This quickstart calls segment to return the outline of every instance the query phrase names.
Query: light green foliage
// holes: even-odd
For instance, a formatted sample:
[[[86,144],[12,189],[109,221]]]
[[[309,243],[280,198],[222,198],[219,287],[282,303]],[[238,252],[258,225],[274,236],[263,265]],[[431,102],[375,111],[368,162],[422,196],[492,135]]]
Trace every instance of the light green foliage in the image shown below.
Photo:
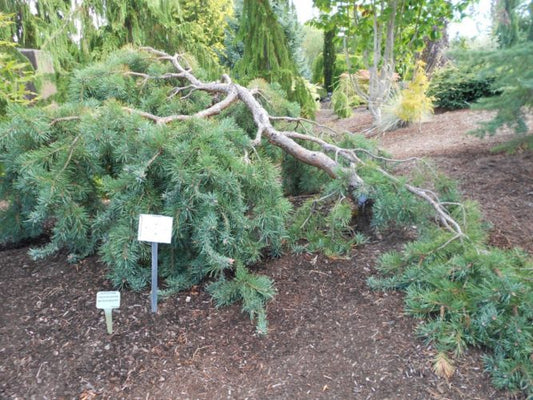
[[[252,2],[250,7],[242,0],[234,1],[234,18],[230,18],[228,29],[226,29],[224,42],[225,48],[221,54],[221,59],[224,65],[232,69],[243,58],[245,43],[249,42],[248,35],[255,34],[252,30],[262,26],[266,19],[270,23],[277,23],[272,28],[276,37],[284,40],[290,57],[300,75],[307,79],[310,78],[310,70],[302,47],[303,35],[302,27],[298,22],[296,11],[293,3],[286,0],[275,0]],[[269,24],[256,36],[262,36],[268,41],[269,30]],[[249,13],[257,7],[264,10],[258,14]],[[246,18],[252,18],[255,25],[251,26]],[[247,29],[252,29],[243,32],[242,23],[247,24]],[[258,53],[265,52],[264,48],[259,47]],[[278,35],[281,27],[284,38]],[[258,75],[254,77],[269,78],[264,75]],[[283,43],[273,43],[274,46],[281,46]],[[266,64],[264,68],[269,69]]]
[[[225,30],[227,24],[226,20],[232,16],[233,12],[233,2],[230,0],[205,0],[201,1],[193,0],[179,2],[179,14],[183,22],[194,24],[198,26],[197,38],[203,42],[204,44],[217,52],[223,51],[223,45]]]
[[[302,165],[302,163],[290,155],[284,154],[282,156],[282,168],[283,186],[284,190],[287,195],[306,195],[319,193],[330,179],[323,171],[319,171],[315,168],[308,165]],[[318,146],[301,143],[301,145],[309,149],[318,150]]]
[[[353,205],[349,199],[342,195],[341,187],[327,195],[320,198],[312,198],[306,201],[298,210],[294,217],[289,233],[291,238],[304,237],[306,241],[304,245],[295,240],[292,244],[296,251],[317,252],[323,252],[327,255],[332,257],[345,256],[349,255],[353,247],[357,244],[351,224],[352,220]]]
[[[187,98],[170,97],[172,80],[151,79],[147,82],[126,72],[161,73],[167,71],[161,64],[148,62],[147,56],[126,49],[102,64],[97,64],[77,72],[70,88],[69,98],[73,101],[60,107],[36,108],[10,107],[8,120],[0,126],[1,162],[6,164],[0,194],[10,205],[1,215],[1,241],[16,240],[41,234],[44,225],[52,225],[49,244],[31,251],[33,258],[45,257],[61,249],[68,250],[71,262],[97,251],[110,269],[109,275],[114,285],[143,289],[150,279],[150,245],[136,241],[138,214],[151,213],[172,216],[174,220],[172,244],[160,247],[160,277],[166,282],[163,294],[170,294],[209,278],[220,282],[211,287],[212,295],[222,304],[228,301],[226,293],[231,287],[238,291],[231,299],[242,299],[244,309],[257,319],[259,330],[265,331],[264,304],[273,294],[271,280],[248,273],[245,266],[257,262],[266,250],[279,255],[285,235],[285,222],[291,207],[283,195],[279,172],[268,159],[252,153],[244,159],[251,140],[230,116],[214,121],[194,120],[163,127],[123,110],[123,105],[153,111],[163,116],[170,112],[194,113],[208,104],[204,95],[193,94]]]
[[[22,47],[46,50],[52,54],[56,63],[56,69],[72,70],[79,63],[85,64],[122,47],[127,44],[151,46],[171,52],[186,51],[194,55],[208,71],[218,74],[218,66],[215,51],[221,49],[225,24],[225,17],[231,13],[231,0],[205,0],[201,4],[197,1],[129,0],[99,0],[81,1],[43,0],[32,2],[28,0],[0,0],[0,9],[17,15],[17,22],[8,29],[0,29],[0,38],[15,37],[15,41]]]
[[[419,62],[416,67],[413,78],[408,84],[406,88],[401,90],[392,98],[391,103],[384,107],[382,124],[383,130],[387,130],[391,127],[401,124],[418,123],[420,128],[421,122],[429,117],[433,112],[433,98],[428,95],[429,81],[424,70],[424,62]]]
[[[289,98],[293,101],[297,102],[301,107],[301,115],[303,118],[314,119],[315,115],[319,108],[319,105],[317,97],[315,88],[310,84],[310,82],[301,77],[296,77],[293,82],[293,89],[289,94]]]
[[[30,64],[21,60],[23,58],[15,49],[15,43],[10,40],[6,41],[0,39],[0,116],[5,115],[6,107],[8,103],[18,103],[29,104],[28,96],[31,94],[26,85],[33,77],[33,72]],[[9,16],[0,12],[0,30],[8,28],[13,23]]]
[[[312,71],[313,67],[314,60],[322,53],[323,49],[323,32],[319,29],[309,25],[304,25],[302,28],[302,41],[301,45],[307,67],[308,71]],[[314,79],[313,82],[317,82]],[[308,78],[311,79],[311,76]]]
[[[339,77],[338,83],[332,95],[332,103],[335,114],[342,118],[346,118],[352,116],[352,108],[357,106],[363,103],[363,101],[357,94],[354,86],[358,78],[357,74],[349,75],[345,73]],[[361,82],[359,84],[363,91],[365,87],[369,86]]]
[[[346,94],[342,90],[338,89],[334,91],[331,100],[333,108],[336,115],[341,118],[349,118],[352,114],[352,107],[350,107],[349,100]]]
[[[286,93],[277,82],[271,84],[263,79],[259,78],[253,80],[248,83],[247,87],[252,90],[257,90],[260,94],[257,99],[269,114],[281,116],[296,117],[300,116],[301,108],[296,102],[290,102],[287,98]],[[257,133],[257,128],[249,111],[243,104],[238,104],[230,109],[223,112],[222,116],[229,116],[235,120],[239,126],[246,131],[250,138],[254,138]],[[273,157],[277,159],[281,158],[281,153],[277,149],[269,148],[267,152],[277,154]],[[276,122],[277,126],[284,127],[283,122]]]
[[[241,265],[237,265],[234,279],[230,280],[221,279],[211,284],[208,289],[215,299],[218,306],[229,305],[237,301],[242,301],[243,307],[243,311],[248,313],[252,319],[256,319],[257,331],[260,334],[267,334],[267,321],[265,307],[266,302],[273,298],[276,292],[269,278],[251,273]]]
[[[397,116],[403,121],[408,122],[421,123],[424,118],[426,118],[433,113],[433,99],[427,95],[427,93],[429,86],[429,81],[424,70],[424,63],[420,62],[417,64],[413,79],[408,83],[407,87],[400,92],[401,96],[401,102],[399,107],[396,111]]]
[[[509,251],[492,248],[486,245],[486,229],[483,225],[477,205],[466,202],[464,210],[456,205],[455,215],[466,219],[464,225],[468,239],[454,241],[450,233],[436,229],[425,230],[420,239],[405,246],[402,253],[388,253],[382,256],[378,267],[385,276],[379,279],[372,278],[369,282],[372,287],[386,289],[401,289],[406,291],[406,312],[422,319],[418,332],[442,352],[452,352],[457,356],[463,354],[467,346],[482,346],[490,351],[485,358],[486,367],[492,374],[494,384],[498,387],[533,394],[533,365],[530,358],[533,350],[533,284],[531,280],[532,260],[527,255],[516,250]]]
[[[373,163],[367,152],[377,153],[376,144],[360,135],[350,135],[335,139],[329,138],[343,148],[356,149],[362,151],[357,155],[369,165],[365,168],[360,168],[357,173],[369,184],[358,188],[354,193],[344,178],[332,181],[323,176],[321,181],[309,180],[309,182],[319,183],[320,192],[312,197],[308,197],[293,215],[289,230],[289,240],[294,251],[301,252],[305,251],[310,252],[321,251],[330,256],[348,256],[355,245],[364,243],[365,239],[361,234],[357,234],[354,229],[357,220],[365,210],[367,199],[378,199],[382,192],[377,189],[377,185],[385,185],[393,194],[399,189],[375,169],[383,166],[378,163]],[[393,218],[388,219],[383,216],[383,212],[373,212],[373,223],[383,229],[392,224]],[[391,195],[390,202],[404,200]],[[405,218],[408,224],[413,223],[411,219]],[[388,190],[382,187],[382,191]]]
[[[269,1],[262,1],[244,0],[239,35],[244,44],[244,51],[242,59],[236,64],[236,73],[242,77],[261,77],[270,82],[276,81],[286,90],[292,86],[292,76],[296,74],[296,66],[289,53],[288,42],[284,32],[273,11]]]

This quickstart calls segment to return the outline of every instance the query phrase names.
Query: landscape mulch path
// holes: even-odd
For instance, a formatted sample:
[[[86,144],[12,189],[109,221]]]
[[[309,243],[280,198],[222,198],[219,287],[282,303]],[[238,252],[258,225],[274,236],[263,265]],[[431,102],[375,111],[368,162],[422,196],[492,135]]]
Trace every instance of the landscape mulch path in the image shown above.
[[[286,255],[254,266],[257,272],[269,276],[275,281],[278,294],[268,306],[269,334],[265,337],[256,335],[254,326],[238,305],[217,309],[202,285],[161,301],[156,315],[150,312],[148,291],[139,293],[123,290],[121,308],[113,311],[114,333],[107,335],[103,313],[95,307],[96,292],[113,289],[106,277],[106,268],[95,256],[75,265],[68,264],[63,253],[47,260],[33,261],[27,255],[28,245],[16,248],[3,247],[0,256],[0,399],[421,399],[478,399],[521,399],[520,395],[496,391],[484,371],[480,351],[474,348],[456,362],[456,373],[448,380],[438,377],[431,371],[435,350],[415,335],[417,321],[404,315],[402,293],[370,291],[365,280],[375,272],[375,261],[383,252],[399,248],[409,237],[407,232],[393,231],[354,249],[351,259],[331,259],[319,254]],[[495,143],[509,138],[508,132],[484,141],[465,135],[485,114],[462,111],[436,115],[433,120],[418,127],[406,128],[378,136],[377,140],[395,157],[430,156],[440,168],[459,180],[464,194],[480,202],[486,217],[492,224],[491,242],[502,247],[520,246],[533,255],[533,155],[529,152],[519,152],[513,155],[491,154],[488,149]],[[338,120],[326,110],[318,118],[336,127],[355,131],[368,123],[368,115],[360,110],[350,119]]]

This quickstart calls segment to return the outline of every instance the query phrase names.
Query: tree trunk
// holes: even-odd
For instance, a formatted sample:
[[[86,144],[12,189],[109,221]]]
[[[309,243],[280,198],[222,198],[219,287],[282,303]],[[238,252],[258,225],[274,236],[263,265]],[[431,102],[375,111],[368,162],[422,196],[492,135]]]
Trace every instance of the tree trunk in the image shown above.
[[[336,57],[335,47],[334,43],[335,33],[335,29],[331,29],[326,31],[324,35],[323,64],[324,76],[324,85],[328,95],[333,92],[334,88],[334,76]]]
[[[372,65],[368,68],[370,74],[369,87],[368,106],[373,118],[375,126],[380,126],[382,118],[382,109],[390,97],[393,81],[395,67],[394,56],[394,46],[398,1],[396,0],[391,2],[390,7],[391,8],[389,17],[385,25],[378,20],[378,11],[374,6],[374,22],[373,26],[374,32],[373,60]],[[385,3],[381,2],[380,16],[385,13]]]

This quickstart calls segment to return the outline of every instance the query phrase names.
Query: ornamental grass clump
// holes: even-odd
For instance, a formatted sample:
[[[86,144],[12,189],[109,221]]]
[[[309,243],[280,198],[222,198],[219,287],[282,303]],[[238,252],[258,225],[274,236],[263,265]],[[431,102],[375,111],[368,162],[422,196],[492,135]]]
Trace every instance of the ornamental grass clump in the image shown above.
[[[413,78],[404,89],[393,94],[388,105],[384,106],[383,117],[380,128],[384,131],[396,128],[399,126],[415,123],[420,127],[422,122],[430,117],[433,112],[433,98],[428,95],[429,81],[424,69],[424,63],[418,61]]]

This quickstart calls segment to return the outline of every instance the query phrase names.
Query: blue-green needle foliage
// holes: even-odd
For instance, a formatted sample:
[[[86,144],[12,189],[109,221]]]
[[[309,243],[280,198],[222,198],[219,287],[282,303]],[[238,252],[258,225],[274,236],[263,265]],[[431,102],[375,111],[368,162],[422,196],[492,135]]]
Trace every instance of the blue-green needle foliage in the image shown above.
[[[435,345],[439,351],[452,352],[457,356],[462,355],[468,346],[477,346],[486,350],[485,362],[486,368],[492,375],[495,386],[525,393],[529,396],[533,395],[533,285],[532,277],[533,265],[529,256],[518,250],[501,250],[486,245],[486,230],[481,222],[481,216],[475,204],[465,203],[464,226],[469,239],[453,240],[451,234],[443,230],[429,229],[418,240],[405,245],[403,252],[393,252],[382,255],[378,267],[383,274],[383,278],[371,278],[369,282],[372,287],[384,289],[401,289],[406,291],[406,312],[423,320],[418,329],[420,334]]]
[[[42,108],[10,107],[8,119],[0,126],[0,161],[5,167],[0,188],[0,196],[9,206],[0,214],[0,241],[13,241],[36,236],[51,228],[49,244],[30,250],[33,258],[45,257],[65,248],[73,261],[98,252],[109,268],[110,278],[116,287],[126,285],[137,290],[145,287],[150,279],[150,245],[137,240],[138,217],[142,213],[160,214],[174,217],[172,244],[160,246],[160,276],[166,283],[163,292],[169,294],[189,287],[207,277],[216,282],[210,286],[213,295],[221,305],[242,299],[244,308],[257,322],[259,331],[266,331],[265,304],[275,293],[270,279],[256,276],[244,267],[257,262],[266,250],[279,255],[285,236],[285,220],[292,207],[283,196],[280,172],[267,157],[261,158],[250,150],[250,138],[230,116],[211,121],[193,119],[163,127],[126,110],[124,105],[160,115],[193,113],[211,104],[210,96],[194,91],[185,99],[170,94],[177,81],[157,79],[145,80],[132,72],[156,75],[167,72],[162,64],[150,62],[147,56],[127,49],[116,54],[104,64],[98,64],[76,72],[69,94],[70,103],[61,106]]]

